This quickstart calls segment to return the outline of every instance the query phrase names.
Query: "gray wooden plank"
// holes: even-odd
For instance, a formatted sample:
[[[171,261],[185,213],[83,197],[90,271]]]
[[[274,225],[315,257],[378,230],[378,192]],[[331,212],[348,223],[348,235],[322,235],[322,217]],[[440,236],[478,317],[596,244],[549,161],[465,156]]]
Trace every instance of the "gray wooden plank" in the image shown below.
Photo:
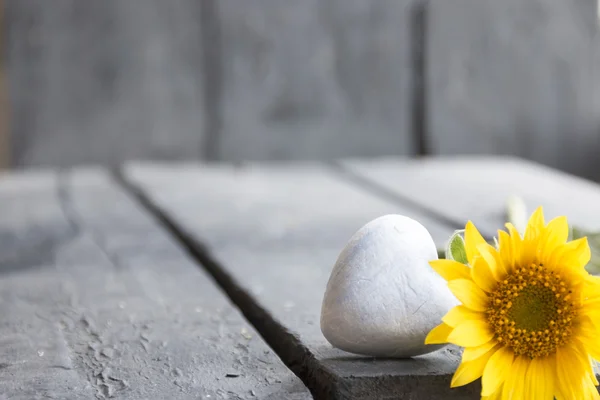
[[[0,363],[0,397],[14,399],[62,398],[76,399],[107,398],[146,399],[179,399],[218,398],[307,399],[311,396],[300,380],[289,371],[215,284],[164,230],[101,170],[87,168],[59,176],[48,172],[8,175],[0,178],[0,225],[2,230],[1,253],[17,244],[16,255],[0,262]],[[39,254],[31,258],[27,253]]]
[[[430,210],[454,219],[462,226],[470,219],[489,237],[496,236],[497,229],[503,229],[506,219],[505,212],[508,196],[517,195],[523,198],[527,205],[530,214],[536,206],[543,206],[547,219],[559,215],[566,215],[571,223],[586,229],[600,230],[600,186],[584,179],[535,163],[512,157],[447,156],[426,158],[415,160],[403,160],[391,158],[384,158],[373,160],[349,160],[343,163],[344,168],[380,186],[404,199],[418,203]]]
[[[0,202],[4,205],[0,211],[0,251],[2,258],[0,265],[0,310],[2,317],[0,328],[0,358],[2,365],[0,372],[0,395],[13,399],[29,399],[51,397],[81,399],[94,398],[94,390],[88,380],[82,380],[75,368],[58,315],[53,320],[39,305],[55,304],[61,297],[67,306],[71,303],[62,286],[63,282],[59,274],[49,273],[47,266],[53,263],[55,247],[72,238],[70,227],[62,215],[58,200],[56,178],[55,174],[40,172],[31,172],[27,176],[3,175],[0,181]],[[14,273],[19,268],[20,274]]]
[[[346,156],[413,154],[409,133],[411,84],[409,24],[411,0],[305,0],[226,0],[218,2],[222,47],[222,120],[218,159],[233,161],[256,160],[328,159]]]
[[[203,139],[203,64],[199,2],[195,0],[164,1],[160,0],[113,0],[86,2],[66,0],[5,0],[6,14],[6,64],[11,113],[12,164],[18,166],[66,166],[88,163],[115,164],[125,159],[152,158],[162,159],[197,158],[202,154]]]
[[[472,399],[479,391],[475,386],[450,390],[449,383],[458,361],[458,352],[452,347],[409,360],[378,360],[352,355],[332,348],[321,334],[319,323],[321,302],[330,272],[340,251],[354,232],[371,219],[385,214],[396,213],[408,215],[422,222],[439,241],[447,238],[453,230],[419,212],[374,196],[341,179],[333,171],[318,165],[303,163],[237,167],[222,165],[192,165],[129,164],[125,170],[124,176],[150,206],[162,213],[162,218],[174,225],[185,242],[193,249],[246,314],[287,364],[299,374],[317,398],[328,399],[398,398],[417,399],[441,398],[456,399]]]
[[[536,0],[526,1],[462,0],[454,1],[434,0],[428,3],[427,71],[430,154],[503,154],[520,156],[585,177],[600,178],[600,163],[596,155],[600,149],[598,102],[600,83],[594,57],[598,52],[596,2],[585,0]]]
[[[9,117],[8,99],[6,79],[6,64],[4,36],[2,36],[2,42],[0,45],[0,53],[2,56],[0,59],[0,169],[5,169],[10,165],[9,138]],[[2,32],[5,32],[6,23],[4,14],[5,4],[4,0],[0,0],[0,28]]]

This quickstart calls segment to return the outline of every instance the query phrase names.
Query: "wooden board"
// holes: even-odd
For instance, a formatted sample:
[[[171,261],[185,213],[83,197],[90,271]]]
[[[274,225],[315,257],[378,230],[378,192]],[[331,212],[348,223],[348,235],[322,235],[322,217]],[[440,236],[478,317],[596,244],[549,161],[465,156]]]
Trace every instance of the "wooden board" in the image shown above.
[[[600,163],[596,155],[600,150],[598,101],[600,82],[594,60],[597,49],[597,20],[594,2],[587,0],[533,0],[529,1],[461,0],[456,1],[434,0],[429,2],[427,29],[427,85],[429,142],[431,154],[450,155],[479,154],[504,154],[520,156],[575,174],[600,179]]]
[[[57,0],[50,6],[45,0],[7,0],[7,69],[13,121],[11,131],[14,166],[63,166],[93,163],[112,165],[131,159],[175,160],[204,158],[214,160],[326,159],[349,156],[412,154],[410,119],[411,74],[409,25],[411,0],[348,0],[309,1],[239,0],[213,1],[107,0],[96,4]]]
[[[346,169],[398,196],[403,201],[415,202],[434,213],[449,216],[464,228],[464,224],[470,219],[489,237],[496,236],[497,229],[504,229],[506,204],[509,196],[514,195],[520,196],[525,200],[529,214],[538,206],[544,206],[547,218],[559,215],[566,215],[571,223],[587,229],[600,231],[600,186],[589,181],[533,163],[515,158],[501,157],[492,158],[472,157],[439,157],[417,160],[381,159],[368,161],[352,160],[342,163]]]
[[[139,193],[140,199],[163,218],[211,272],[286,363],[301,377],[318,399],[408,398],[415,399],[441,398],[470,400],[478,391],[477,385],[451,390],[449,384],[458,360],[456,348],[450,348],[410,360],[377,360],[353,355],[333,349],[321,334],[319,324],[321,301],[330,272],[340,251],[354,232],[373,218],[390,213],[405,214],[421,221],[439,241],[450,236],[452,229],[411,208],[376,197],[346,181],[331,170],[313,165],[275,165],[260,167],[132,164],[125,169],[125,177]]]
[[[167,2],[160,0],[110,0],[95,2],[74,2],[70,0],[4,0],[6,8],[6,66],[11,109],[12,163],[17,166],[64,166],[94,163],[113,165],[125,159],[164,159],[199,158],[203,152],[204,138],[204,120],[203,53],[199,2],[194,0]]]
[[[0,261],[0,397],[14,399],[55,398],[84,399],[124,398],[131,399],[198,399],[216,398],[309,399],[310,395],[301,381],[288,370],[214,283],[159,225],[157,221],[140,208],[103,173],[97,170],[80,170],[59,176],[45,172],[10,175],[0,179],[0,254],[12,256]]]
[[[227,0],[218,2],[222,47],[222,122],[218,159],[233,161],[256,160],[331,159],[336,157],[410,154],[414,152],[410,134],[411,63],[410,54],[410,6],[413,0],[304,0]]]
[[[10,162],[9,120],[8,122],[9,110],[8,97],[6,79],[6,52],[5,48],[6,36],[6,23],[4,14],[5,0],[0,0],[0,83],[0,170],[5,169],[9,166]]]
[[[94,3],[65,0],[6,0],[6,82],[11,114],[10,141],[2,140],[2,118],[0,114],[0,151],[10,149],[11,166],[68,165],[87,163],[113,164],[132,159],[174,160],[197,159],[237,161],[250,160],[331,159],[354,156],[409,155],[428,151],[432,154],[516,154],[580,175],[599,179],[600,126],[596,2],[592,0],[546,0],[518,1],[468,0],[419,2],[415,0],[222,0],[164,2],[160,0],[108,0]],[[425,13],[415,13],[415,5],[421,4]],[[418,55],[424,38],[424,54]]]

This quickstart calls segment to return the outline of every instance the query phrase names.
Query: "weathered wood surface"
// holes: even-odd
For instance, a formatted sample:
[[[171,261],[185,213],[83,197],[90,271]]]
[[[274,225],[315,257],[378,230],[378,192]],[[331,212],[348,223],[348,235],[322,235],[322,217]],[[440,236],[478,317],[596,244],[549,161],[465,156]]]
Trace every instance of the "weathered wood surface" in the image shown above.
[[[512,195],[521,196],[527,204],[529,213],[535,208],[542,205],[548,218],[559,215],[566,215],[570,222],[587,229],[600,230],[600,187],[595,183],[533,163],[510,157],[483,158],[479,157],[437,157],[411,161],[388,158],[366,161],[352,160],[342,163],[343,168],[375,184],[404,201],[415,202],[434,213],[447,216],[463,227],[469,218],[490,238],[496,235],[497,229],[503,229],[506,218],[505,211],[508,198]]]
[[[194,159],[257,160],[408,154],[412,152],[409,133],[410,91],[408,0],[298,1],[246,0],[207,1],[113,0],[80,3],[69,0],[7,0],[7,55],[13,123],[11,130],[14,166],[49,165],[112,164],[131,159]]]
[[[10,153],[9,149],[10,143],[10,134],[8,117],[9,115],[9,100],[7,92],[7,88],[6,79],[7,81],[5,49],[6,37],[6,25],[4,13],[5,4],[5,0],[0,0],[0,169],[5,169],[11,164],[9,159]]]
[[[439,245],[469,217],[487,234],[493,234],[503,223],[502,211],[508,194],[521,194],[532,207],[543,204],[547,215],[566,214],[581,227],[596,228],[600,225],[600,190],[596,184],[513,158],[444,159],[347,161],[337,168],[311,164],[256,166],[130,164],[122,177],[145,209],[100,170],[86,169],[58,174],[42,171],[0,177],[0,313],[0,398],[128,398],[221,398],[310,399],[306,388],[283,364],[279,358],[301,377],[317,399],[425,398],[478,399],[478,385],[450,390],[450,380],[460,353],[452,347],[410,360],[376,360],[333,350],[320,333],[319,318],[322,296],[331,268],[341,248],[358,228],[373,218],[390,212],[409,215],[425,224]],[[197,264],[200,260],[249,320],[247,323]]]
[[[5,0],[6,62],[11,110],[11,142],[12,164],[18,166],[60,166],[89,163],[113,165],[126,159],[151,158],[166,159],[197,158],[203,153],[204,95],[204,60],[200,27],[200,2],[193,0],[164,1],[160,0],[109,0],[86,2],[66,0]]]
[[[264,0],[227,0],[218,2],[218,13],[222,34],[222,128],[218,160],[247,160],[327,159],[352,155],[361,156],[410,154],[414,152],[410,134],[410,6],[413,0],[330,0],[326,1]]]
[[[11,114],[10,149],[12,166],[106,164],[135,159],[172,160],[261,160],[326,159],[390,155],[437,154],[508,154],[521,156],[579,175],[599,180],[600,112],[599,38],[594,0],[460,0],[456,1],[382,0],[202,0],[115,0],[80,2],[69,0],[6,0],[6,55]],[[424,3],[424,21],[415,18],[414,6]],[[414,59],[421,45],[425,53],[421,64]],[[418,21],[424,23],[423,30],[413,29]]]
[[[597,155],[600,150],[600,116],[597,99],[600,91],[600,81],[594,59],[599,48],[598,24],[596,16],[597,2],[588,0],[506,0],[460,0],[456,1],[434,0],[428,4],[427,37],[427,99],[430,154],[504,154],[521,156],[565,171],[600,180],[600,162]]]
[[[47,172],[8,175],[0,179],[0,255],[0,316],[0,398],[25,400],[46,398],[75,399],[109,398],[130,399],[195,399],[199,398],[274,399],[309,399],[310,395],[297,377],[288,370],[214,283],[159,225],[103,173],[97,170],[81,170],[59,176]]]
[[[319,321],[322,298],[331,269],[340,251],[354,232],[371,219],[389,213],[406,214],[422,222],[439,242],[443,242],[454,230],[418,211],[377,197],[343,179],[331,170],[313,165],[278,165],[266,167],[248,166],[244,167],[218,166],[131,164],[125,171],[125,179],[139,191],[141,199],[171,223],[180,236],[204,263],[287,364],[302,377],[317,399],[403,398],[410,399],[442,398],[453,399],[473,399],[478,391],[476,386],[450,390],[449,382],[459,359],[455,349],[450,348],[410,360],[377,360],[353,355],[333,349],[321,334]]]

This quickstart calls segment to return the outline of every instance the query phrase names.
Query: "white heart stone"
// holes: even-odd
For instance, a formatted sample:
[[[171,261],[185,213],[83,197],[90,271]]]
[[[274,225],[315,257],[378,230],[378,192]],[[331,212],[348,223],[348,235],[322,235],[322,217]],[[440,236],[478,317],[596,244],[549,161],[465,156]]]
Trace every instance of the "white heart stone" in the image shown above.
[[[424,341],[429,331],[440,323],[442,317],[459,302],[448,289],[446,281],[433,270],[428,262],[438,258],[435,243],[426,228],[418,222],[408,217],[399,215],[385,215],[368,223],[355,233],[340,254],[330,276],[322,304],[320,327],[324,336],[334,347],[352,353],[380,357],[409,357],[424,354],[440,349],[444,345],[425,345]]]

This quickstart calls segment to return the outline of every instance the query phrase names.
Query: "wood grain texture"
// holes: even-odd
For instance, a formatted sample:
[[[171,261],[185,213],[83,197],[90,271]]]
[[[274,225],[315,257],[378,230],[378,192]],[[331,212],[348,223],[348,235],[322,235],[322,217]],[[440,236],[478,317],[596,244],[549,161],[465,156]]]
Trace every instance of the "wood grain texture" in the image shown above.
[[[547,219],[560,215],[566,215],[570,222],[587,229],[600,230],[600,186],[592,182],[541,165],[516,158],[504,157],[453,157],[449,156],[416,160],[382,159],[366,161],[350,160],[342,164],[346,169],[380,186],[404,199],[417,202],[426,208],[454,219],[460,229],[470,219],[489,237],[496,236],[497,229],[504,229],[506,204],[509,196],[517,195],[525,199],[529,214],[538,206],[543,206]]]
[[[10,114],[10,144],[2,135],[0,114],[0,150],[10,151],[10,158],[0,155],[0,163],[22,166],[98,164],[113,165],[132,159],[172,160],[195,159],[235,161],[260,160],[330,159],[359,156],[408,155],[429,151],[433,154],[508,154],[521,156],[586,177],[600,180],[600,135],[598,45],[595,0],[509,0],[502,2],[487,0],[430,1],[421,14],[414,12],[418,0],[222,0],[195,1],[119,0],[85,3],[69,0],[6,0],[6,64]],[[419,37],[426,37],[424,54],[419,55]],[[425,15],[424,30],[419,34],[418,15]]]
[[[222,127],[218,158],[231,161],[254,160],[328,159],[346,156],[360,156],[412,154],[414,150],[410,134],[410,40],[409,36],[410,0],[303,0],[226,0],[217,2],[222,34],[223,91],[222,98]]]
[[[0,394],[11,399],[57,398],[84,399],[124,398],[129,399],[179,399],[218,398],[309,399],[310,395],[302,383],[282,363],[215,285],[160,226],[99,170],[80,170],[61,176],[43,172],[8,176],[0,180],[0,225],[2,229],[1,253],[8,249],[16,254],[0,263],[0,363]]]
[[[594,99],[600,90],[600,82],[594,69],[593,58],[598,49],[597,25],[592,2],[585,0],[542,0],[522,1],[464,0],[452,1],[434,0],[429,3],[427,58],[428,102],[431,154],[506,154],[524,157],[565,171],[588,177],[600,178],[600,163],[596,155],[600,150],[600,115]]]
[[[448,237],[453,230],[407,207],[380,199],[342,180],[329,169],[308,164],[234,167],[218,166],[131,164],[125,171],[125,176],[181,233],[198,252],[204,254],[204,262],[251,320],[287,364],[299,374],[317,399],[415,398],[471,399],[478,390],[477,385],[450,391],[449,382],[458,360],[456,349],[450,348],[410,360],[378,360],[357,356],[333,349],[321,334],[319,324],[321,302],[330,272],[341,249],[356,230],[375,217],[391,213],[405,214],[421,221],[439,241]]]
[[[202,153],[204,121],[203,62],[199,2],[194,0],[163,1],[159,0],[111,0],[95,2],[81,2],[69,0],[4,0],[6,5],[7,36],[6,45],[8,84],[12,112],[11,127],[13,164],[17,166],[67,166],[85,163],[113,165],[123,160],[144,158],[163,159],[199,158]]]
[[[409,120],[411,83],[408,24],[411,0],[294,1],[252,0],[150,2],[143,0],[110,0],[96,4],[59,0],[51,5],[42,0],[7,0],[9,18],[7,46],[10,96],[14,122],[11,131],[15,166],[99,164],[113,165],[125,159],[197,159],[224,160],[325,159],[347,156],[412,154]]]

